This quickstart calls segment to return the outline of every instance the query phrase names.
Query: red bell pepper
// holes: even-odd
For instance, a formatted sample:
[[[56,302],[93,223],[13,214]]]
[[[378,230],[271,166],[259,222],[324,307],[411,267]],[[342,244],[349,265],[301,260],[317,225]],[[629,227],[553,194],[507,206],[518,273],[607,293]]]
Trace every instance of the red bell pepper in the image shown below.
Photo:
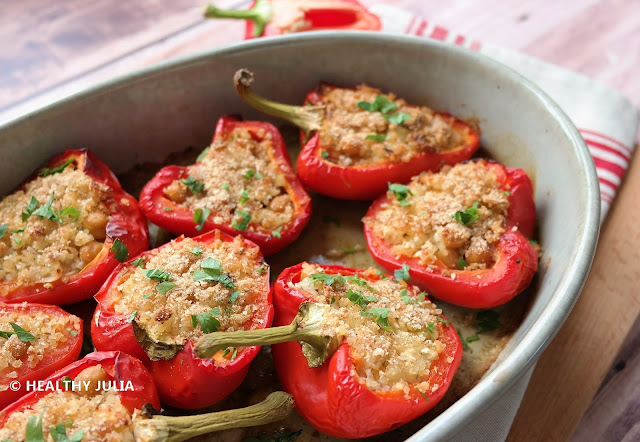
[[[378,16],[370,12],[356,0],[307,0],[303,1],[287,0],[254,0],[249,9],[245,10],[226,10],[218,8],[211,4],[207,5],[204,14],[205,18],[233,18],[246,20],[245,40],[265,36],[272,36],[296,32],[324,30],[365,30],[376,31],[382,28],[380,20]]]
[[[258,346],[246,347],[237,352],[237,356],[231,360],[227,357],[200,359],[193,354],[193,342],[187,340],[182,349],[176,348],[168,360],[152,360],[136,338],[130,315],[115,313],[115,305],[122,296],[117,288],[124,280],[126,274],[136,270],[136,265],[131,261],[122,264],[115,270],[95,297],[98,304],[95,312],[91,331],[93,343],[98,350],[119,350],[135,356],[148,366],[155,380],[163,403],[181,408],[195,409],[209,406],[223,399],[239,386],[247,374],[249,365],[260,349]],[[270,327],[273,317],[272,295],[269,286],[269,271],[265,270],[260,277],[260,282],[264,289],[253,303],[257,307],[251,318],[244,326],[249,329]],[[218,241],[231,242],[234,238],[219,231],[214,230],[193,239],[205,247]],[[137,256],[142,258],[156,254],[161,248],[170,248],[176,243],[183,241],[185,237],[180,237],[172,242]],[[256,266],[264,265],[262,256],[258,251]],[[245,238],[244,243],[246,248],[258,248]]]
[[[408,161],[394,161],[384,160],[371,164],[347,166],[339,164],[328,155],[324,147],[318,130],[322,125],[325,115],[323,100],[323,90],[341,89],[336,86],[322,84],[307,94],[304,107],[274,103],[259,96],[250,89],[253,79],[253,74],[243,69],[235,74],[234,81],[238,94],[250,105],[262,112],[287,120],[301,128],[302,149],[296,163],[298,176],[305,185],[316,192],[336,198],[355,200],[372,200],[384,192],[389,182],[406,183],[413,176],[423,171],[436,171],[445,165],[452,165],[469,159],[479,147],[479,136],[469,125],[446,113],[436,112],[434,113],[447,122],[463,141],[457,146],[443,152],[434,152],[426,151],[417,153]]]
[[[113,192],[113,198],[108,203],[111,208],[110,218],[106,226],[106,238],[102,248],[91,262],[78,273],[65,280],[59,279],[52,282],[25,285],[14,282],[0,282],[0,299],[5,302],[14,303],[26,301],[62,305],[78,302],[89,298],[94,295],[118,263],[113,249],[116,239],[125,245],[128,255],[132,256],[148,249],[147,223],[139,209],[137,201],[123,190],[113,172],[89,150],[68,150],[48,161],[47,168],[52,169],[59,167],[75,167],[95,181],[107,185]]]
[[[155,408],[160,408],[157,392],[151,376],[142,363],[129,355],[119,352],[94,352],[58,371],[44,381],[45,385],[49,383],[56,388],[40,388],[35,390],[3,409],[0,413],[0,428],[4,427],[11,414],[27,410],[46,395],[51,394],[57,390],[64,391],[65,387],[64,382],[68,376],[73,381],[79,373],[90,367],[100,365],[107,374],[110,381],[115,381],[118,386],[118,393],[122,404],[132,413],[137,409],[141,409],[146,404],[150,404]],[[129,388],[120,388],[121,382],[126,386],[130,380],[133,391]]]
[[[27,393],[26,385],[27,381],[43,380],[51,374],[77,359],[82,347],[83,325],[81,320],[56,306],[37,304],[6,304],[0,303],[0,317],[29,316],[41,314],[50,319],[64,318],[68,322],[68,326],[63,334],[65,339],[49,347],[35,367],[31,367],[26,361],[28,345],[30,345],[28,336],[26,341],[20,339],[22,345],[15,349],[16,353],[12,357],[23,362],[18,368],[9,367],[0,372],[0,384],[3,388],[0,398],[0,410]],[[24,329],[37,339],[40,330]],[[4,339],[10,339],[4,336],[0,341],[1,346]],[[8,376],[12,372],[16,372],[17,376]],[[17,382],[11,389],[10,382]],[[11,321],[20,326],[18,322]]]
[[[436,405],[446,392],[460,363],[462,356],[462,344],[453,326],[441,315],[434,325],[438,329],[439,339],[444,345],[444,350],[433,363],[429,371],[429,377],[420,381],[428,381],[433,388],[425,392],[419,391],[416,385],[412,385],[406,398],[404,391],[378,392],[370,390],[352,375],[358,362],[352,358],[350,347],[345,340],[329,344],[322,335],[301,337],[304,333],[304,327],[311,327],[313,314],[309,308],[302,318],[303,306],[316,305],[309,294],[292,285],[300,281],[303,263],[284,269],[276,281],[274,299],[276,307],[275,328],[252,332],[227,332],[211,334],[201,338],[196,347],[196,353],[204,355],[226,345],[256,342],[276,344],[271,347],[277,373],[284,390],[292,394],[299,414],[317,429],[331,436],[343,438],[360,438],[372,436],[391,430],[420,416]],[[323,265],[324,273],[350,277],[356,275],[364,282],[377,281],[384,276],[335,265]],[[399,292],[403,286],[411,297],[416,295],[414,288],[398,283]],[[309,351],[309,347],[327,346],[316,353]],[[305,341],[305,348],[293,340]],[[338,347],[332,355],[331,346]],[[263,332],[268,332],[271,336],[267,339]]]
[[[175,180],[188,178],[189,167],[169,166],[162,169],[155,176],[143,189],[140,196],[140,205],[149,220],[155,224],[177,235],[197,236],[204,232],[217,229],[231,235],[241,234],[258,245],[265,256],[275,253],[297,239],[309,221],[311,212],[311,199],[292,170],[288,152],[280,134],[274,126],[266,122],[240,121],[226,115],[218,121],[213,139],[214,141],[227,140],[235,129],[248,129],[255,139],[261,139],[259,133],[271,135],[273,150],[270,154],[271,158],[277,165],[280,172],[284,174],[286,182],[285,186],[294,206],[294,212],[289,222],[279,228],[278,232],[267,230],[251,221],[241,232],[234,223],[218,224],[213,221],[216,214],[212,212],[201,225],[194,221],[195,210],[170,200],[165,193],[166,188]]]
[[[534,235],[536,212],[531,181],[524,170],[505,166],[496,162],[484,160],[477,160],[495,173],[501,190],[508,192],[509,207],[506,219],[506,230],[501,236],[496,246],[497,252],[494,263],[490,268],[475,270],[452,270],[437,259],[432,265],[436,268],[430,271],[417,259],[404,256],[396,257],[391,250],[391,246],[375,236],[372,229],[365,223],[364,232],[369,250],[376,261],[387,270],[392,271],[408,265],[411,281],[418,285],[435,297],[447,302],[468,308],[485,309],[504,304],[517,295],[529,285],[538,268],[538,258],[536,250],[528,240]],[[385,194],[373,202],[365,217],[375,218],[378,211],[389,202],[390,195]]]

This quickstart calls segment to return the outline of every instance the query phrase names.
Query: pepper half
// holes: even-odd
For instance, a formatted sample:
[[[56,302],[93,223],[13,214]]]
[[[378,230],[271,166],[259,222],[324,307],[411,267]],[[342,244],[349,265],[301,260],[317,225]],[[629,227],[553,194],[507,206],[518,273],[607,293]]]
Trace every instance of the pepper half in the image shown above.
[[[255,283],[260,289],[251,299],[251,315],[240,327],[248,329],[270,327],[273,317],[272,295],[269,286],[269,272],[257,246],[246,239],[235,238],[215,230],[194,238],[180,237],[170,243],[142,254],[118,267],[95,297],[98,304],[93,318],[91,332],[94,345],[99,351],[118,350],[135,356],[148,366],[156,382],[162,402],[175,407],[193,409],[209,406],[221,400],[238,387],[248,373],[250,363],[261,348],[254,346],[222,352],[213,358],[200,359],[194,354],[191,339],[179,345],[153,340],[138,322],[139,311],[120,313],[116,312],[116,306],[123,298],[119,288],[141,265],[144,272],[144,263],[164,250],[170,252],[184,241],[192,241],[198,245],[189,253],[206,254],[207,246],[222,247],[221,243],[237,243],[242,240],[242,250],[233,248],[237,254],[249,256],[258,271],[253,275]],[[211,272],[211,278],[203,277],[212,283],[227,284],[230,293],[229,306],[239,297],[234,286],[235,276],[219,272]],[[158,322],[164,323],[171,315],[181,315],[180,311],[152,312]],[[182,290],[180,286],[165,292],[158,287],[158,293],[151,292],[144,296],[172,297],[172,290]],[[202,327],[192,315],[191,319],[193,328]],[[206,287],[198,286],[193,289],[206,293]],[[218,309],[217,318],[225,314],[224,309]],[[204,319],[219,321],[212,316]],[[203,265],[202,269],[206,274],[207,270]],[[193,279],[198,280],[194,272]],[[165,283],[171,280],[167,277]]]
[[[310,0],[305,1],[277,0],[254,0],[249,8],[245,10],[226,10],[218,8],[211,4],[207,5],[204,12],[205,18],[225,18],[246,19],[245,39],[249,39],[266,36],[272,36],[295,32],[299,32],[323,30],[365,30],[376,31],[381,29],[381,22],[377,15],[370,12],[356,0]]]
[[[70,304],[87,299],[94,295],[119,262],[116,258],[125,259],[148,249],[147,223],[138,206],[138,202],[121,188],[119,181],[110,169],[92,153],[87,150],[68,150],[51,159],[45,168],[40,169],[31,179],[35,179],[39,175],[57,173],[68,167],[74,167],[96,182],[106,185],[112,193],[108,201],[103,202],[110,208],[109,217],[106,227],[106,237],[101,248],[94,258],[76,274],[49,282],[42,282],[27,284],[16,282],[0,282],[0,299],[8,304],[26,301],[62,305]],[[118,240],[121,253],[115,253],[114,244]]]
[[[342,336],[329,336],[332,326],[323,324],[323,311],[331,306],[314,301],[311,294],[293,285],[300,282],[304,263],[283,270],[276,282],[274,299],[276,307],[275,328],[248,332],[223,332],[205,336],[196,344],[196,354],[206,355],[225,345],[248,345],[252,343],[273,344],[272,353],[279,380],[285,390],[292,394],[299,414],[317,429],[328,435],[344,438],[363,438],[389,431],[423,414],[436,405],[446,392],[460,363],[462,355],[461,341],[452,325],[440,314],[428,325],[430,330],[436,332],[443,349],[431,364],[426,375],[415,384],[411,383],[404,389],[385,391],[372,391],[355,374],[363,361],[354,359],[352,348]],[[371,271],[362,271],[335,265],[323,265],[322,280],[329,284],[347,281],[356,281],[357,287],[363,287],[373,282],[391,278]],[[366,305],[374,300],[355,290],[349,290],[346,297],[353,303],[364,308],[361,316],[380,314],[390,309],[366,310]],[[408,304],[422,302],[414,287],[408,286],[404,282],[396,281],[399,293],[404,293],[404,302]],[[390,328],[385,317],[375,319],[383,327]],[[429,385],[423,392],[417,386]],[[338,301],[333,299],[330,304]]]
[[[140,196],[140,205],[149,220],[172,233],[179,235],[195,236],[214,229],[218,229],[230,235],[242,235],[257,244],[266,256],[275,253],[297,239],[309,221],[311,212],[311,199],[292,170],[288,152],[281,135],[273,125],[264,122],[240,121],[226,115],[218,121],[213,139],[214,143],[232,141],[234,131],[248,131],[254,141],[260,142],[269,139],[271,148],[266,154],[270,161],[275,164],[277,172],[283,179],[282,186],[290,199],[293,209],[289,220],[275,229],[267,229],[252,221],[250,213],[242,209],[241,201],[251,198],[248,192],[233,209],[233,218],[227,222],[216,221],[217,213],[206,208],[194,209],[171,200],[167,195],[167,188],[177,180],[188,180],[190,167],[170,166],[161,169],[143,189]],[[252,169],[247,169],[246,173],[252,172],[251,176],[238,174],[235,179],[245,181],[268,179]],[[223,192],[228,183],[217,183],[217,189],[209,189],[205,184],[198,192],[204,195],[208,192]]]
[[[368,220],[375,220],[380,212],[393,200],[392,191],[384,195],[373,202],[365,217],[364,232],[369,250],[376,261],[388,271],[406,269],[412,281],[433,296],[444,301],[467,308],[484,309],[504,304],[517,295],[529,285],[538,268],[538,256],[535,248],[528,240],[535,232],[536,212],[531,181],[524,170],[505,166],[496,162],[485,160],[478,160],[468,164],[482,164],[487,171],[495,174],[499,190],[507,194],[508,206],[506,218],[506,225],[495,246],[495,252],[492,265],[483,269],[453,269],[437,259],[426,265],[418,258],[394,253],[391,246],[376,235]]]
[[[433,112],[434,117],[441,121],[440,125],[449,126],[451,134],[456,137],[456,143],[443,151],[431,151],[429,141],[416,141],[426,150],[417,152],[405,160],[390,160],[383,157],[370,163],[350,165],[340,163],[340,159],[329,155],[321,137],[321,130],[326,116],[324,100],[331,91],[355,89],[322,84],[307,94],[304,106],[295,106],[276,103],[259,96],[252,91],[253,74],[245,69],[241,69],[234,75],[234,82],[237,92],[244,101],[261,112],[287,120],[301,129],[301,141],[303,146],[297,161],[297,173],[303,183],[311,189],[319,193],[336,198],[355,200],[371,200],[383,193],[388,182],[405,183],[413,176],[423,171],[436,171],[445,165],[451,165],[469,159],[479,147],[479,136],[469,125],[446,113]],[[393,119],[410,114],[399,112],[393,113],[397,106],[380,94],[373,103],[358,103],[358,107],[369,104],[369,113],[378,111],[388,121],[397,123],[399,138],[406,135],[402,120]],[[361,141],[368,142],[379,137],[381,143],[386,142],[386,134],[371,134]],[[417,110],[418,106],[406,105]],[[381,99],[382,105],[374,102]]]
[[[23,336],[16,336],[14,344],[5,341],[11,338],[5,331],[0,339],[0,346],[4,345],[12,353],[9,360],[10,366],[0,371],[0,385],[3,390],[0,396],[0,410],[27,393],[26,382],[31,381],[43,380],[58,370],[77,359],[82,347],[83,325],[81,320],[56,306],[37,304],[0,304],[0,319],[9,319],[19,327],[22,322],[19,317],[31,318],[38,317],[37,321],[43,326],[35,329],[26,326],[20,327],[30,334]],[[28,360],[28,350],[39,337],[46,332],[46,327],[60,320],[64,321],[63,330],[53,330],[59,337],[52,337],[53,342],[45,342],[47,350],[42,352],[42,358],[32,367]],[[9,388],[12,381],[18,381],[18,389]],[[17,368],[12,365],[14,361],[22,362]],[[13,332],[9,331],[10,336],[17,333]],[[10,376],[11,371],[16,374]]]

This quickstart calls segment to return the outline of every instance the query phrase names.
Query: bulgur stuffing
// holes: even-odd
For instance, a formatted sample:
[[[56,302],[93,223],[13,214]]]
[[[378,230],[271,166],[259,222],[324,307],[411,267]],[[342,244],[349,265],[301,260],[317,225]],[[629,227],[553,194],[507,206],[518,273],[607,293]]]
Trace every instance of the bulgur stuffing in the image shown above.
[[[118,393],[114,389],[94,391],[99,382],[109,382],[109,377],[99,364],[88,368],[79,373],[74,381],[91,381],[90,387],[86,390],[53,392],[44,396],[29,409],[11,414],[5,425],[0,431],[0,439],[7,439],[17,442],[26,440],[26,429],[28,419],[32,416],[39,417],[42,413],[42,427],[45,441],[54,441],[49,429],[63,423],[69,437],[81,432],[83,442],[102,441],[112,442],[135,441],[132,429],[132,415],[121,403]]]
[[[60,173],[41,177],[27,183],[23,190],[19,190],[0,201],[0,223],[4,232],[0,239],[0,283],[26,284],[39,282],[48,283],[67,278],[81,271],[101,251],[106,235],[106,227],[111,211],[108,204],[113,197],[109,187],[96,182],[81,171],[67,167]],[[7,293],[7,285],[0,289],[0,295]]]
[[[291,221],[295,208],[289,193],[289,187],[285,177],[272,156],[272,137],[270,133],[261,129],[252,131],[242,128],[236,128],[224,140],[216,139],[202,160],[188,168],[188,178],[174,181],[165,190],[166,196],[174,202],[188,207],[192,210],[207,209],[212,213],[207,220],[219,225],[240,224],[249,215],[248,224],[239,230],[245,231],[263,230],[269,232],[275,230]]]
[[[193,341],[204,335],[203,326],[197,315],[205,315],[204,319],[214,318],[219,324],[215,328],[221,331],[230,331],[247,328],[254,318],[263,317],[258,310],[266,307],[253,301],[268,290],[267,266],[258,257],[258,248],[246,247],[240,235],[230,242],[216,241],[211,244],[203,244],[188,238],[173,242],[146,255],[146,260],[143,267],[137,267],[122,276],[122,283],[116,288],[122,296],[114,306],[115,312],[133,318],[152,340],[169,344],[183,345],[187,340]],[[203,270],[212,263],[220,269],[221,282],[202,279]],[[154,269],[164,272],[166,276],[154,276],[149,272]]]
[[[58,347],[63,346],[72,336],[80,332],[80,318],[73,316],[65,316],[49,314],[31,309],[27,310],[24,302],[24,308],[18,307],[14,309],[6,308],[0,314],[0,331],[12,333],[8,338],[0,338],[0,378],[9,379],[18,379],[22,373],[35,368],[40,361],[46,356],[52,357],[56,355]],[[35,337],[35,341],[22,342],[14,332],[11,323],[16,324]],[[8,389],[9,385],[0,384],[0,393]]]
[[[388,192],[389,200],[375,215],[363,219],[364,223],[373,230],[374,235],[390,246],[393,254],[398,258],[402,256],[416,258],[429,270],[434,271],[434,262],[438,260],[451,269],[483,269],[491,267],[495,261],[495,245],[506,228],[506,218],[509,205],[508,192],[500,190],[495,173],[487,170],[482,161],[444,167],[439,173],[424,173],[412,179],[403,193]]]
[[[443,312],[431,302],[418,294],[417,287],[409,288],[405,282],[388,279],[382,279],[362,285],[363,280],[328,281],[317,277],[325,272],[320,265],[304,263],[299,281],[290,285],[304,291],[314,300],[331,306],[331,315],[326,317],[326,329],[321,332],[329,336],[344,336],[351,349],[351,356],[355,363],[355,369],[352,375],[372,391],[403,391],[407,398],[413,385],[423,392],[436,390],[440,385],[431,385],[426,380],[434,363],[445,349],[445,344],[437,338],[442,325],[437,318]],[[377,274],[375,270],[369,269],[366,274]]]
[[[463,137],[451,127],[450,122],[427,107],[410,105],[393,94],[383,94],[380,90],[363,84],[353,89],[335,88],[324,85],[320,87],[320,93],[326,106],[326,115],[320,130],[320,141],[327,154],[325,159],[343,166],[362,166],[382,161],[401,162],[408,162],[416,155],[427,152],[436,153],[448,151],[461,145]],[[363,102],[375,107],[370,110],[361,107],[369,107]]]

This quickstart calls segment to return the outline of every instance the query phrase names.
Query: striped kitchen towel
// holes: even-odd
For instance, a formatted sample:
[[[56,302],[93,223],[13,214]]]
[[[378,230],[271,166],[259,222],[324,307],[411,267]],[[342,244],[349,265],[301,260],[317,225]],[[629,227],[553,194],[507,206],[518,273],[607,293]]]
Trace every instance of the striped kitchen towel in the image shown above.
[[[634,148],[639,115],[638,110],[628,99],[615,91],[587,77],[550,64],[514,51],[474,40],[432,23],[405,10],[382,4],[369,8],[381,18],[384,32],[421,36],[451,43],[479,52],[509,66],[535,83],[555,100],[572,120],[580,131],[592,154],[599,179],[601,194],[601,221],[606,216],[627,168]]]

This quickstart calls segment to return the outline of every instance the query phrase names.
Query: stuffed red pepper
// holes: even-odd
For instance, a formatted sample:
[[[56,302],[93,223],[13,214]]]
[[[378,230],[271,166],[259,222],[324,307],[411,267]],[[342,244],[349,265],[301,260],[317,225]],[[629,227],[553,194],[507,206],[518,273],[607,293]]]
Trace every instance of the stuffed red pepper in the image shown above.
[[[193,352],[193,342],[203,335],[225,330],[264,328],[271,326],[273,312],[269,280],[269,269],[256,245],[240,236],[234,238],[216,230],[195,238],[181,237],[158,248],[142,254],[117,268],[95,297],[98,304],[92,323],[93,342],[97,350],[120,350],[139,358],[148,366],[155,380],[163,403],[182,408],[201,408],[214,404],[228,395],[242,382],[259,347],[225,348],[211,358],[197,358]]]
[[[150,221],[175,234],[195,236],[213,229],[218,229],[232,235],[240,234],[259,245],[265,255],[273,254],[292,242],[298,237],[309,221],[312,201],[291,168],[288,153],[278,130],[272,124],[261,122],[242,122],[230,117],[223,117],[218,121],[212,145],[203,152],[195,165],[187,167],[170,166],[162,169],[142,190],[140,198],[141,207]]]
[[[230,18],[246,20],[245,40],[263,36],[271,36],[297,32],[324,30],[367,30],[376,31],[381,29],[381,23],[379,18],[370,12],[356,0],[255,0],[247,10],[227,10],[218,8],[211,4],[207,5],[204,14],[206,18]]]
[[[364,219],[364,230],[369,250],[378,263],[390,271],[395,270],[439,299],[458,305],[471,308],[490,308],[507,302],[527,287],[537,270],[538,260],[536,249],[528,240],[534,235],[536,214],[531,181],[523,170],[505,167],[497,162],[478,160],[443,169],[440,173],[424,173],[416,177],[407,185],[389,184],[388,192],[373,203]]]
[[[276,327],[266,330],[212,334],[202,338],[195,349],[198,354],[206,355],[228,345],[274,344],[272,352],[279,379],[284,389],[294,397],[297,411],[317,429],[328,435],[345,438],[363,438],[389,431],[421,415],[436,405],[445,393],[461,361],[462,347],[458,335],[439,309],[413,286],[370,269],[362,271],[333,265],[324,266],[302,263],[284,270],[275,284]]]
[[[406,183],[413,176],[423,171],[437,171],[444,165],[451,165],[469,159],[479,146],[479,135],[467,124],[446,113],[434,111],[424,106],[412,105],[390,93],[386,94],[377,89],[362,84],[352,89],[323,84],[309,93],[302,107],[277,104],[260,97],[250,90],[254,75],[244,69],[236,73],[234,80],[238,93],[248,104],[265,113],[286,119],[302,129],[303,146],[297,161],[297,173],[303,183],[316,192],[336,198],[359,200],[374,199],[385,191],[388,182]]]
[[[13,193],[0,201],[0,255],[2,259],[0,269],[0,301],[12,303],[26,301],[61,305],[81,301],[94,295],[118,263],[148,248],[147,225],[135,199],[123,191],[117,179],[108,167],[87,150],[69,150],[54,158],[31,179]]]
[[[45,379],[51,374],[77,359],[81,350],[83,329],[81,320],[56,306],[36,304],[0,304],[0,410],[27,393],[26,382]]]

